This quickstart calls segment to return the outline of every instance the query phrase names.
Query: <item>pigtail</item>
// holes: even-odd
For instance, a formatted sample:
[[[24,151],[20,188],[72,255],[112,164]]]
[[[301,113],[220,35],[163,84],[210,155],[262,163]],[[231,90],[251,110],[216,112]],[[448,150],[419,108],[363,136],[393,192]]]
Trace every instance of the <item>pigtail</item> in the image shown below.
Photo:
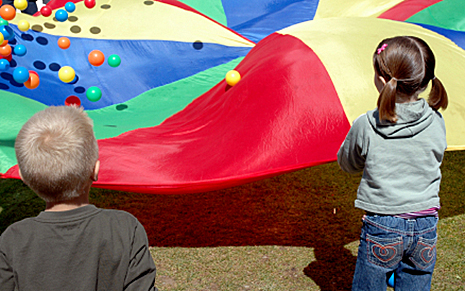
[[[380,90],[380,95],[378,99],[378,108],[380,121],[385,120],[395,123],[397,120],[397,116],[395,110],[396,97],[397,87],[397,78],[391,78],[385,85],[381,91]]]
[[[429,96],[428,100],[428,104],[434,109],[437,110],[441,108],[446,109],[448,105],[448,98],[447,93],[442,83],[439,79],[435,77],[435,78],[432,79],[432,87]]]

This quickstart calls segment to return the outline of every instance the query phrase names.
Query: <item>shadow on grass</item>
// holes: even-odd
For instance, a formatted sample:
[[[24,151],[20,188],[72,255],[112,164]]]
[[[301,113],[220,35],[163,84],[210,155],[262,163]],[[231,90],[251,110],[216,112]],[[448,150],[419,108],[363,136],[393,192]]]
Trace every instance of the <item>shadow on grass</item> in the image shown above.
[[[354,208],[353,204],[361,175],[351,176],[340,171],[336,163],[323,165],[228,189],[205,193],[181,195],[153,195],[126,193],[95,188],[91,190],[91,202],[99,207],[122,209],[134,214],[144,226],[147,232],[151,246],[162,247],[197,247],[270,245],[299,246],[313,248],[316,261],[311,262],[302,272],[310,278],[323,290],[350,290],[356,259],[344,246],[358,239],[363,211]],[[465,161],[465,152],[447,152],[443,167],[443,180],[441,188],[441,218],[465,213],[464,165]],[[21,217],[18,211],[28,211],[27,216],[36,215],[44,206],[30,206],[31,198],[24,198],[29,203],[27,207],[16,205],[24,202],[5,203],[5,196],[16,188],[21,194],[12,195],[26,197],[33,194],[20,181],[10,180],[0,180],[0,205],[5,210],[0,214],[1,230]],[[13,214],[8,209],[16,209]],[[32,213],[29,208],[35,209]]]
[[[139,219],[146,229],[151,246],[164,247],[199,247],[275,245],[308,247],[313,248],[317,261],[311,263],[302,271],[324,290],[346,290],[350,289],[356,258],[343,246],[358,239],[362,212],[352,207],[360,177],[348,175],[340,171],[336,163],[331,163],[228,189],[205,193],[182,195],[149,195],[129,194],[123,196],[112,191],[96,189],[100,194],[95,197],[94,203],[104,208],[118,208],[131,212]]]

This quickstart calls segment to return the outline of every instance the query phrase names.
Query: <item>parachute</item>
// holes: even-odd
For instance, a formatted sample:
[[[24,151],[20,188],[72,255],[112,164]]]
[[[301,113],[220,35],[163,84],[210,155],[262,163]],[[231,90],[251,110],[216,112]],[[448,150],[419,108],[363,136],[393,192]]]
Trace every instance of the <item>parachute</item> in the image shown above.
[[[136,1],[114,0],[98,1],[91,9],[82,1],[74,1],[76,9],[63,20],[56,13],[69,1],[53,0],[46,5],[52,9],[52,16],[18,14],[8,25],[14,34],[9,43],[13,50],[9,68],[0,72],[0,174],[2,178],[19,178],[14,149],[14,140],[21,127],[34,113],[52,105],[81,104],[94,122],[94,130],[99,143],[101,166],[99,180],[92,186],[132,192],[164,194],[201,192],[230,187],[337,160],[335,155],[354,119],[375,107],[378,94],[373,82],[372,54],[377,44],[384,38],[399,35],[414,35],[422,38],[430,45],[436,56],[436,75],[447,89],[450,101],[449,106],[443,113],[446,122],[448,150],[465,150],[465,84],[461,79],[465,65],[465,11],[461,7],[461,0],[363,0],[357,1],[331,0],[222,0],[140,0]],[[35,72],[41,81],[37,88],[31,89],[15,80],[14,70],[20,67]],[[233,69],[241,76],[236,84],[230,85],[225,79],[226,74]],[[100,52],[106,61],[96,66],[90,55],[94,51]],[[59,41],[63,36],[69,40],[69,48],[60,48]],[[15,48],[21,45],[28,49],[25,55],[15,54]],[[25,20],[30,24],[30,30],[20,30]],[[63,69],[71,67],[73,74]]]

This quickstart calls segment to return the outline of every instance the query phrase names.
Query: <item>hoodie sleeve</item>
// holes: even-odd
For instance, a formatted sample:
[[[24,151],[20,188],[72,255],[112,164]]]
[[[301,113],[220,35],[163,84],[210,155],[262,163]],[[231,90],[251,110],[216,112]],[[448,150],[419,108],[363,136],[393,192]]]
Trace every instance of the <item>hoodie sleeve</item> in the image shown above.
[[[366,157],[368,141],[366,133],[366,129],[368,124],[368,121],[365,113],[356,119],[353,124],[339,150],[337,156],[338,163],[342,170],[352,174],[363,171],[365,165],[365,161]]]

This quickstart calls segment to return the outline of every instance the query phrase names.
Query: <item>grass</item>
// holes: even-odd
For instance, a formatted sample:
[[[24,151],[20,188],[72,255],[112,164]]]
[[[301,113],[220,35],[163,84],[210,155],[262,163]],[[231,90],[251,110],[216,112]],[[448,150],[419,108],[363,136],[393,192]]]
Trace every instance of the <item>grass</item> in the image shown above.
[[[91,189],[91,202],[100,207],[122,209],[133,213],[145,227],[149,238],[152,254],[158,269],[156,284],[160,291],[183,290],[349,290],[355,265],[361,221],[362,211],[353,207],[360,175],[352,176],[341,172],[335,162],[232,188],[206,193],[179,195],[152,195],[129,193],[99,189]],[[433,290],[465,290],[465,222],[465,151],[446,153],[442,169],[441,202],[438,249],[438,260],[433,278]],[[0,232],[13,222],[29,216],[35,216],[45,205],[19,180],[0,180]]]

